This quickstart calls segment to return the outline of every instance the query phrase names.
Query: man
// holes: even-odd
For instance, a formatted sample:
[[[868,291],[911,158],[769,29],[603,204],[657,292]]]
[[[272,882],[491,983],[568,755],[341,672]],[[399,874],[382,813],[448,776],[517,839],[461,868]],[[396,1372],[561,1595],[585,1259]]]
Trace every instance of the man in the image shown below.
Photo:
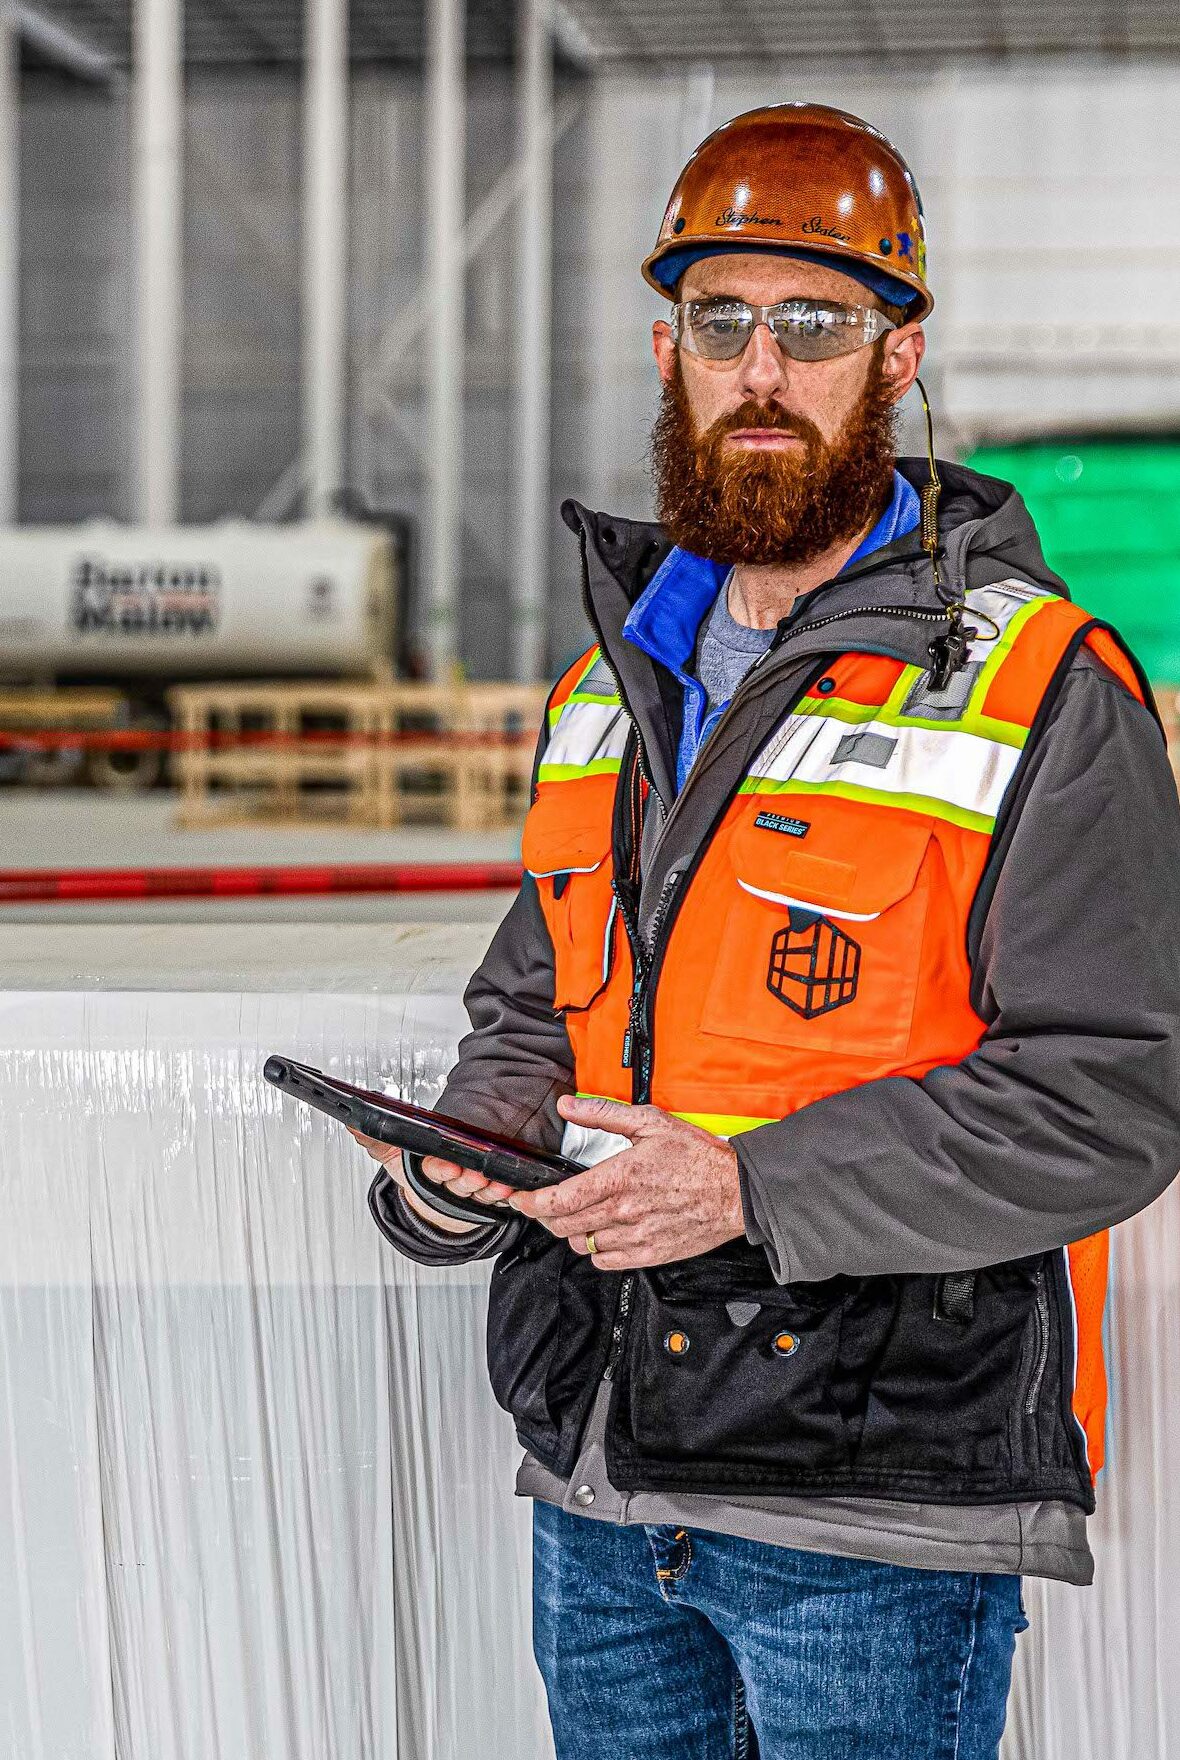
[[[1011,487],[950,465],[894,459],[892,410],[917,375],[930,305],[918,193],[900,156],[873,128],[836,110],[789,104],[743,115],[708,138],[681,174],[645,274],[675,305],[653,333],[663,392],[653,443],[659,526],[564,507],[582,550],[593,645],[553,690],[524,838],[525,882],[465,995],[471,1022],[440,1109],[572,1154],[589,1171],[527,1196],[438,1161],[377,1174],[371,1204],[390,1240],[429,1265],[495,1256],[487,1340],[492,1383],[526,1450],[516,1489],[535,1501],[534,1640],[561,1760],[750,1756],[984,1760],[999,1750],[1025,1573],[1086,1584],[1093,1571],[1085,1534],[1102,1447],[1106,1229],[1157,1197],[1180,1165],[1180,812],[1148,691],[1118,638],[1070,603]]]

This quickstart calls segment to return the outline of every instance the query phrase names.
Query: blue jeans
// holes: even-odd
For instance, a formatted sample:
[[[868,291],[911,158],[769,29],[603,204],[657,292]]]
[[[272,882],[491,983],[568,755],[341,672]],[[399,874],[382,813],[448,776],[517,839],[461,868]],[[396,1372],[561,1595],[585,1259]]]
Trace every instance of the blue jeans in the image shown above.
[[[1016,1634],[1027,1627],[1018,1575],[920,1570],[813,1553],[690,1528],[604,1524],[538,1501],[534,1506],[533,1644],[547,1693],[557,1760],[953,1760],[995,1760],[1004,1723]]]

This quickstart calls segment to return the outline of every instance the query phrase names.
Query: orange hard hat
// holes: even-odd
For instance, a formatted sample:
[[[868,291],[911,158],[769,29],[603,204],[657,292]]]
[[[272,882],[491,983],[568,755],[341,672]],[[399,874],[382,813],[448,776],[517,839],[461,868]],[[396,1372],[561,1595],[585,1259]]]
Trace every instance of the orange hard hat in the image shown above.
[[[656,247],[643,264],[644,279],[670,299],[685,268],[703,256],[752,249],[772,251],[835,268],[861,282],[889,303],[905,307],[906,318],[926,318],[935,303],[926,282],[925,234],[919,190],[903,158],[882,133],[855,116],[820,104],[789,103],[754,109],[726,123],[707,137],[682,170],[667,206]]]

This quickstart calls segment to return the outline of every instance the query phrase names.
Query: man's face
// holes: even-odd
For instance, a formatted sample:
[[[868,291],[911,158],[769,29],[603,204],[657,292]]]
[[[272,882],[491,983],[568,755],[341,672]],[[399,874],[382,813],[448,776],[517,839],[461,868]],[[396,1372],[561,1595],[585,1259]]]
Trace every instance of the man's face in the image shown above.
[[[920,326],[911,323],[848,355],[820,361],[795,362],[781,350],[764,324],[757,327],[743,353],[733,362],[705,361],[676,343],[667,322],[654,326],[654,347],[665,389],[652,443],[661,517],[677,543],[723,562],[804,562],[863,530],[880,514],[888,498],[893,466],[892,406],[914,380],[924,347]],[[687,270],[678,289],[681,300],[724,295],[763,305],[800,297],[850,305],[880,304],[862,285],[832,269],[763,253],[737,252],[704,260]]]

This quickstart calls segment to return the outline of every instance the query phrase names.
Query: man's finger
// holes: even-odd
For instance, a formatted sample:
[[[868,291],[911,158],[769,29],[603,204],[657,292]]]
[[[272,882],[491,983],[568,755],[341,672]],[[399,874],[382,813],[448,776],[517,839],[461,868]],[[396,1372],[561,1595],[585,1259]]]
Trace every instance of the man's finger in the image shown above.
[[[620,1199],[616,1196],[612,1201],[591,1206],[568,1216],[540,1218],[551,1232],[560,1238],[571,1239],[576,1236],[607,1229],[616,1230],[635,1226],[634,1217],[620,1215]]]
[[[607,1201],[618,1189],[618,1175],[610,1169],[618,1157],[611,1157],[584,1172],[533,1192],[516,1192],[510,1201],[513,1208],[524,1214],[546,1222],[553,1218],[566,1218]]]
[[[444,1183],[459,1178],[467,1171],[455,1163],[436,1156],[426,1155],[421,1158],[421,1169],[425,1176],[436,1183]]]
[[[633,1139],[642,1135],[651,1128],[656,1109],[601,1098],[561,1095],[556,1104],[561,1116],[569,1122]]]

